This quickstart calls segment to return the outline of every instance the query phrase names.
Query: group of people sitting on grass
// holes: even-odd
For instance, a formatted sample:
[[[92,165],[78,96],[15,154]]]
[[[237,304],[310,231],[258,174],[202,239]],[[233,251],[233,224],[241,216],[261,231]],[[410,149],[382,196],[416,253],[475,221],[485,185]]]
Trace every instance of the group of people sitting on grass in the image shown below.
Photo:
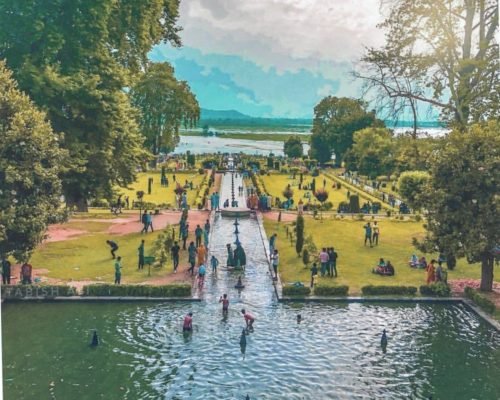
[[[373,273],[385,276],[391,276],[395,275],[395,270],[390,260],[387,260],[387,262],[382,258],[381,257],[376,267],[372,269]]]

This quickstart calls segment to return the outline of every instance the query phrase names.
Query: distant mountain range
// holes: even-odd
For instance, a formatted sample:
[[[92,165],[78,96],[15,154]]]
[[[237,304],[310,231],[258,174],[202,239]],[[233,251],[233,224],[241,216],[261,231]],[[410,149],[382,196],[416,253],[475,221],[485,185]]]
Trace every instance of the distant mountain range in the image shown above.
[[[312,119],[290,118],[270,118],[254,117],[247,115],[235,110],[214,110],[201,108],[200,124],[198,125],[202,126],[206,124],[227,125],[239,125],[262,126],[291,125],[312,125]]]
[[[201,108],[201,113],[199,126],[208,125],[225,126],[223,125],[242,126],[312,126],[313,118],[271,118],[253,117],[242,113],[236,110],[214,110]],[[385,120],[386,126],[390,128],[411,128],[414,122],[402,120],[400,121]],[[437,121],[418,121],[419,128],[442,128],[444,125]]]

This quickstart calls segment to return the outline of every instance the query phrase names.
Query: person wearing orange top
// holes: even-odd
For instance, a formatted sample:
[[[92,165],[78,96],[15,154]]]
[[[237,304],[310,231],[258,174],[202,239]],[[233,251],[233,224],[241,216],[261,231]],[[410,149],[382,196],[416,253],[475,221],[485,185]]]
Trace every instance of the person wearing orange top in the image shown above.
[[[437,262],[434,259],[428,264],[427,269],[427,284],[430,284],[436,281],[435,273],[435,265],[433,265]]]
[[[198,265],[204,264],[206,260],[207,254],[207,249],[202,242],[199,247],[197,249],[197,255]]]

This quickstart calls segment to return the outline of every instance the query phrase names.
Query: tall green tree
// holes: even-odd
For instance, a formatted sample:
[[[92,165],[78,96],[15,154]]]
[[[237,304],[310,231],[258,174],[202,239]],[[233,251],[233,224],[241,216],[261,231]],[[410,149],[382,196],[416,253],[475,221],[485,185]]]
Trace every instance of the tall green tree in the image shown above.
[[[496,38],[499,17],[497,0],[381,0],[389,14],[380,27],[385,30],[386,38],[384,46],[380,48],[369,48],[362,59],[361,67],[354,75],[365,79],[369,87],[375,89],[379,98],[396,99],[391,105],[394,112],[407,112],[409,106],[415,113],[417,103],[429,105],[441,111],[443,120],[451,122],[464,129],[467,123],[482,121],[500,116],[500,83],[499,50]]]
[[[391,133],[388,129],[382,128],[366,128],[354,133],[353,141],[353,145],[346,156],[347,167],[352,170],[358,170],[362,175],[366,175],[373,179],[380,175],[390,175],[394,168],[395,164],[394,159],[395,143]]]
[[[168,152],[173,150],[178,142],[179,136],[179,130],[180,126],[191,127],[198,122],[200,115],[200,109],[198,103],[187,82],[177,80],[174,75],[174,70],[172,66],[166,63],[149,63],[145,71],[134,85],[131,92],[132,104],[140,110],[140,125],[141,131],[146,138],[147,145],[155,155],[162,149]]]
[[[63,177],[63,191],[68,204],[86,210],[88,197],[97,196],[110,196],[114,185],[126,185],[132,182],[137,168],[147,156],[142,150],[143,142],[137,122],[138,115],[124,90],[131,85],[131,77],[140,71],[147,61],[147,54],[155,43],[166,41],[176,46],[180,45],[177,26],[178,0],[63,0],[57,1],[35,0],[24,2],[5,0],[0,3],[0,58],[5,58],[21,88],[28,93],[35,103],[45,110],[55,131],[65,133],[61,145],[69,150],[73,166]]]
[[[314,116],[311,140],[311,157],[316,159],[322,163],[330,161],[333,152],[335,155],[336,164],[339,166],[346,152],[350,149],[353,143],[353,136],[354,132],[370,126],[383,127],[383,122],[375,118],[374,112],[366,112],[366,104],[360,100],[328,96],[321,100],[319,104],[314,108]]]
[[[296,240],[295,247],[298,255],[299,257],[301,253],[304,245],[304,219],[302,215],[298,215],[296,221]]]
[[[438,249],[447,253],[466,257],[469,262],[481,262],[481,291],[492,291],[494,259],[494,249],[500,242],[500,195],[499,191],[500,185],[500,122],[492,121],[484,125],[473,125],[464,132],[456,131],[452,132],[444,145],[435,153],[430,170],[431,179],[421,198],[423,208],[427,210],[427,238],[420,246],[422,249],[433,250]]]
[[[398,180],[398,189],[401,196],[410,207],[415,208],[420,208],[420,199],[425,193],[430,177],[429,173],[425,171],[404,171],[400,176]]]
[[[301,138],[297,135],[295,135],[288,137],[288,138],[284,143],[284,151],[285,155],[291,158],[295,158],[302,157],[303,153],[303,147]]]
[[[62,192],[60,176],[67,161],[67,153],[58,146],[62,137],[53,132],[45,114],[37,109],[26,95],[19,90],[4,62],[0,60],[0,254],[11,255],[19,261],[27,261],[35,247],[42,241],[48,224],[62,219],[60,197]]]

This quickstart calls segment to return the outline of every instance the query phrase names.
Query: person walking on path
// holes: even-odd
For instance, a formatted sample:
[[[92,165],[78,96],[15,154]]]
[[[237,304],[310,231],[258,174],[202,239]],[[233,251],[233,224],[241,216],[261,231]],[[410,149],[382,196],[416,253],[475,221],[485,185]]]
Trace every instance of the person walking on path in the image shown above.
[[[366,246],[368,240],[370,247],[373,247],[372,242],[372,228],[369,222],[368,223],[364,225],[365,233],[364,246]]]
[[[11,263],[7,260],[5,256],[3,255],[1,259],[2,271],[2,283],[5,285],[10,285],[11,279]]]
[[[199,247],[197,249],[198,267],[206,262],[207,254],[207,249],[202,242]]]
[[[144,268],[145,261],[144,258],[144,254],[145,240],[142,240],[140,245],[138,249],[138,268],[139,270]]]
[[[196,248],[200,246],[202,242],[203,230],[200,226],[201,225],[197,225],[197,226],[195,230]]]
[[[323,277],[325,276],[329,260],[329,256],[326,250],[326,248],[323,248],[319,255],[319,257],[321,265],[321,277]]]
[[[275,275],[274,280],[276,280],[278,279],[278,275],[279,257],[278,251],[279,250],[275,249],[273,255],[272,253],[271,259],[273,270]]]
[[[106,243],[110,246],[110,250],[112,258],[113,259],[117,258],[115,253],[119,248],[116,242],[115,242],[111,240],[107,240]]]
[[[177,241],[175,241],[173,246],[171,248],[171,252],[173,264],[174,274],[175,272],[176,274],[179,263],[179,256],[180,246],[179,246]]]
[[[153,215],[152,210],[148,215],[147,224],[148,222],[146,229],[146,234],[148,229],[149,228],[150,228],[152,233],[153,231],[154,233],[153,226]]]
[[[314,286],[314,283],[316,278],[318,274],[318,269],[316,263],[313,263],[313,265],[311,269],[311,285],[310,283],[311,290]]]
[[[208,234],[210,231],[211,226],[209,220],[207,219],[205,224],[204,227],[205,232]]]
[[[269,242],[269,247],[271,256],[273,255],[276,244],[277,234],[275,233],[270,237]]]
[[[216,274],[217,268],[219,264],[219,260],[213,255],[212,255],[210,260],[211,268],[212,266],[212,271],[215,275]]]
[[[379,238],[380,231],[379,228],[377,221],[375,221],[373,226],[372,243],[377,246],[378,246]]]
[[[190,270],[192,277],[194,274],[194,270],[196,262],[196,252],[197,254],[196,248],[194,242],[191,241],[191,242],[188,248],[188,259],[190,266],[189,270],[188,268],[188,273]]]
[[[189,232],[189,225],[190,224],[186,223],[183,228],[182,231],[183,250],[186,250],[186,242],[188,238]]]
[[[141,234],[143,233],[147,233],[148,227],[148,211],[146,210],[145,209],[142,215],[141,220],[141,221],[143,225],[143,229],[141,230]]]
[[[115,279],[114,283],[119,285],[121,282],[121,271],[122,269],[121,258],[122,257],[118,256],[114,265],[115,269]]]

